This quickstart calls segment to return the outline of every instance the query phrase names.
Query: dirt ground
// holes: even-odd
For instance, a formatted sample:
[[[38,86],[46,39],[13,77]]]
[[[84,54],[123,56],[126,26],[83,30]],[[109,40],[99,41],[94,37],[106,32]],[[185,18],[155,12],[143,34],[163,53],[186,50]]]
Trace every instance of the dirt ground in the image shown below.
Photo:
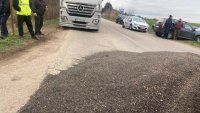
[[[46,76],[46,72],[47,74],[49,66],[53,65],[54,63],[55,58],[58,56],[59,50],[62,47],[64,38],[67,33],[67,31],[63,32],[61,30],[57,29],[57,26],[53,25],[51,26],[46,27],[48,28],[44,28],[44,32],[46,35],[44,38],[39,41],[35,41],[30,43],[30,45],[25,46],[25,48],[20,49],[4,55],[3,58],[1,56],[0,65],[0,75],[1,79],[0,80],[0,113],[16,113],[17,110],[27,102],[32,94],[39,88],[39,85]],[[59,33],[59,37],[57,37],[58,35]]]
[[[21,108],[20,113],[200,113],[200,64],[199,62],[200,56],[188,53],[176,53],[164,52],[146,53],[116,52],[106,52],[104,53],[100,53],[86,58],[86,60],[66,71],[62,71],[59,75],[55,76],[49,75],[42,83],[39,90],[32,96],[30,100],[25,106]]]
[[[58,27],[49,27],[44,29],[44,33],[49,32],[52,34],[47,36],[48,40],[40,42],[37,44],[12,55],[0,61],[0,112],[5,113],[15,113],[28,102],[31,97],[31,95],[35,94],[38,90],[42,82],[49,74],[53,75],[57,75],[62,71],[61,75],[65,76],[65,73],[73,73],[62,70],[68,70],[73,64],[77,64],[84,59],[84,57],[92,55],[96,53],[110,51],[122,51],[135,52],[139,54],[145,52],[155,52],[155,53],[159,59],[161,54],[156,54],[156,52],[173,52],[194,53],[194,57],[196,58],[196,54],[200,54],[200,49],[170,40],[166,40],[158,38],[153,35],[144,33],[131,31],[123,28],[119,25],[109,21],[102,19],[100,31],[96,32],[88,30],[72,29],[61,30],[55,29]],[[186,66],[186,67],[181,67],[183,71],[188,65],[189,69],[195,69],[197,65],[198,61],[194,62],[192,55],[190,55],[193,65],[186,64],[190,61],[188,60],[181,62],[176,62],[181,65]],[[122,73],[128,71],[130,71],[129,68],[123,70],[116,68],[118,69],[118,73]],[[105,71],[99,68],[98,67],[93,74],[97,74],[101,71]],[[109,73],[113,73],[117,74],[116,70],[112,70],[108,68]],[[119,61],[114,61],[110,63],[114,65]],[[198,75],[194,81],[199,80]],[[99,63],[91,65],[91,69],[93,69],[92,65],[96,65]],[[144,71],[138,67],[137,70]],[[168,72],[164,70],[163,73],[165,74]],[[153,71],[157,72],[156,67]],[[122,81],[125,83],[126,78]],[[69,97],[71,98],[77,97],[75,96]],[[137,88],[136,85],[132,87]],[[180,57],[179,53],[176,54]],[[127,90],[121,90],[125,92]],[[60,86],[54,86],[57,87],[62,87]],[[185,59],[186,56],[183,55]],[[149,66],[148,64],[145,66]],[[186,73],[190,73],[189,71]],[[122,103],[124,102],[120,100]]]

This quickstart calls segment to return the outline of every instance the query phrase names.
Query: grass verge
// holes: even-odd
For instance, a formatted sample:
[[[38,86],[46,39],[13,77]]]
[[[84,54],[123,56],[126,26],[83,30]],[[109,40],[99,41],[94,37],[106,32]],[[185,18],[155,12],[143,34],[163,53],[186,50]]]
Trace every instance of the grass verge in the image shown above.
[[[20,39],[19,40],[18,36],[9,36],[5,39],[0,39],[0,54],[2,54],[11,50],[18,49],[18,48],[22,48],[28,43],[35,42],[31,37],[29,34],[29,33],[26,29],[25,32],[24,38]],[[58,19],[51,19],[53,20],[48,20],[44,22],[44,27],[46,27],[50,25],[57,25],[58,23]]]
[[[154,33],[152,26],[156,23],[157,20],[153,19],[146,19],[144,20],[148,23],[149,27],[148,32],[152,34]]]
[[[24,35],[26,36],[22,39],[20,39],[18,38],[13,36],[9,36],[9,37],[3,40],[1,38],[0,43],[0,53],[3,53],[15,48],[22,48],[25,44],[26,42],[31,40],[31,37],[27,35]]]
[[[200,42],[195,41],[185,40],[183,41],[182,39],[180,42],[191,45],[197,47],[199,47],[200,49]]]

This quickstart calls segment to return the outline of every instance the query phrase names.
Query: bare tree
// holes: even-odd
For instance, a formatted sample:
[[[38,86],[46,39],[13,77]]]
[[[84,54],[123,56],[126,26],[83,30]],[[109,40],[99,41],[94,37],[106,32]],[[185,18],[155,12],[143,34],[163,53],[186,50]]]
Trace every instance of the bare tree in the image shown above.
[[[129,15],[135,15],[135,10],[133,9],[129,9],[127,13]]]

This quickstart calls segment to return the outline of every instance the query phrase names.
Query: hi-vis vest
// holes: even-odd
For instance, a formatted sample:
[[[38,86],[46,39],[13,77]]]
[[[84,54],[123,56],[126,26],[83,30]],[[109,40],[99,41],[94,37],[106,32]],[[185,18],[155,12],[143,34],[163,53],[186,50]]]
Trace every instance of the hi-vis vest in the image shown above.
[[[30,16],[32,11],[31,12],[30,4],[29,0],[18,0],[19,2],[19,6],[21,9],[21,11],[17,11],[17,15],[21,15]]]

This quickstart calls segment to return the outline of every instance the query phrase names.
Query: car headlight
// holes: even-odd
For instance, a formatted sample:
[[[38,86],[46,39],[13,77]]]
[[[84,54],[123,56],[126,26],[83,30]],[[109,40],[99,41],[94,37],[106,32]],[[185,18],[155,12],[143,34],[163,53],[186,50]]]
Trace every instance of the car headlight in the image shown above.
[[[134,23],[133,24],[133,25],[138,26],[138,24]]]

